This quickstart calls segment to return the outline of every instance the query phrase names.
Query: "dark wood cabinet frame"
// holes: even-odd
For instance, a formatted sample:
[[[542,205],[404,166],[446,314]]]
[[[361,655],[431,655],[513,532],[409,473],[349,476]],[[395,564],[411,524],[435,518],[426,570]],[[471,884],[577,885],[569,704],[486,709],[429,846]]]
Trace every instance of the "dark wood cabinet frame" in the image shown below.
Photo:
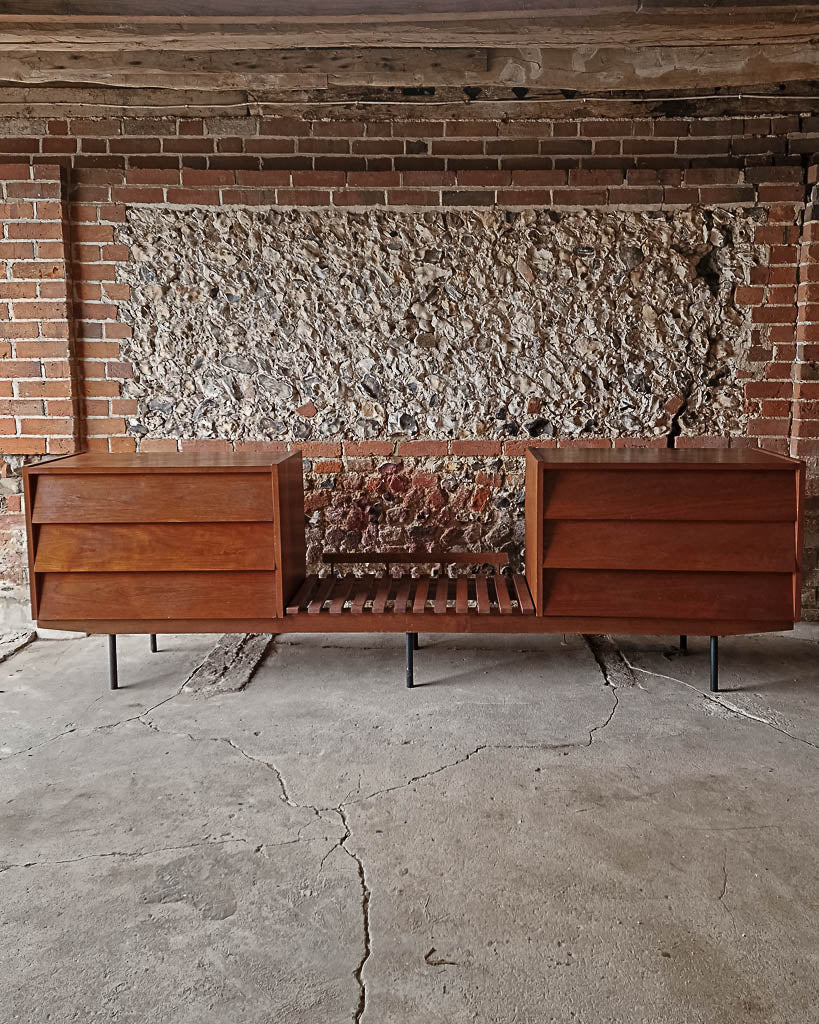
[[[300,452],[265,455],[77,455],[24,469],[32,612],[40,627],[108,634],[112,689],[117,687],[116,634],[149,633],[153,651],[159,632],[405,632],[408,686],[413,686],[413,659],[418,633],[602,633],[679,636],[684,651],[688,635],[710,636],[711,690],[718,689],[718,636],[791,629],[800,613],[804,465],[799,461],[757,449],[532,449],[526,460],[526,575],[508,573],[508,555],[500,552],[398,552],[325,554],[329,576],[306,574],[302,465]],[[451,563],[483,567],[478,574],[449,578],[444,569]],[[355,564],[369,567],[364,575],[348,571]]]

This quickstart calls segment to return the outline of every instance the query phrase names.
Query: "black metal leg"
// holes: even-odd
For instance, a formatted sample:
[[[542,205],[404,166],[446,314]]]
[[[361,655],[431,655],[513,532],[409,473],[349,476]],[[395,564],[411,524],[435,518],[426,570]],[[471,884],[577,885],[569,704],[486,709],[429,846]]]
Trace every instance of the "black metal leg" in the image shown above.
[[[110,689],[114,690],[118,689],[118,676],[116,635],[108,635],[108,642],[109,666],[109,681]]]
[[[418,637],[418,633],[412,633],[414,650],[418,651],[420,647]]]
[[[413,662],[414,646],[415,642],[414,639],[415,634],[411,633],[406,633],[406,684],[407,688],[414,688],[414,667]]]
[[[150,634],[150,649],[151,653],[157,653],[157,638],[156,634]]]
[[[680,635],[679,640],[679,646],[681,654],[687,654],[688,645],[687,644],[688,639],[687,635]]]
[[[710,688],[711,692],[719,692],[718,664],[718,636],[710,636]]]

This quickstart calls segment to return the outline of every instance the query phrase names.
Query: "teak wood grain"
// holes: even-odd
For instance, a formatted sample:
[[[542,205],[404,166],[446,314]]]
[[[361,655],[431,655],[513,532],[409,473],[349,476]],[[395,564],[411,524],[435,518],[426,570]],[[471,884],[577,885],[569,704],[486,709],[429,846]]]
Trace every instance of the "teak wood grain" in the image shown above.
[[[167,633],[169,621],[212,617],[217,610],[220,617],[230,620],[254,617],[274,617],[276,604],[275,591],[277,574],[270,572],[147,572],[73,573],[51,572],[43,574],[39,611],[45,618],[74,619],[116,618],[133,620],[150,619],[165,620]]]
[[[266,455],[184,454],[147,456],[82,454],[27,467],[24,472],[33,606],[36,614],[86,618],[96,613],[112,616],[114,606],[132,609],[115,617],[160,619],[277,617],[284,614],[285,603],[305,578],[303,489],[300,452]],[[116,598],[109,611],[104,604]]]
[[[556,623],[584,619],[588,631],[604,631],[603,623],[618,622],[632,631],[659,633],[659,624],[677,621],[676,632],[693,632],[681,622],[698,622],[695,632],[725,636],[742,619],[758,631],[777,628],[784,619],[792,625],[799,613],[803,467],[797,460],[756,449],[677,450],[531,449],[526,458],[526,530],[527,576],[538,614]]]
[[[544,474],[543,513],[547,519],[602,519],[744,521],[794,521],[796,512],[793,473],[786,468],[771,470],[741,470],[724,473],[705,473],[688,468],[674,470],[659,468],[650,473],[628,467],[614,473],[590,469],[564,469]]]
[[[274,523],[210,523],[42,524],[39,528],[35,572],[69,571],[74,572],[105,571],[264,570],[276,569]]]
[[[225,477],[218,473],[195,474],[126,475],[40,475],[33,510],[33,523],[187,522],[268,521],[273,518],[273,499],[270,477],[258,474],[235,474]]]
[[[792,614],[792,578],[788,573],[726,573],[561,569],[545,571],[543,614],[549,616],[587,616],[591,619],[613,615],[646,618],[654,617],[671,618],[675,615],[689,619],[712,620],[726,619],[739,614],[750,620],[784,619]]]
[[[559,520],[547,519],[544,525],[542,565],[547,568],[575,568],[750,572],[794,572],[796,567],[793,524],[789,522],[717,522],[709,521]]]
[[[586,632],[727,634],[790,628],[799,609],[804,471],[801,463],[776,454],[749,450],[563,450],[529,452],[526,467],[526,575],[464,576],[390,575],[307,577],[305,567],[302,468],[299,452],[266,457],[113,456],[81,455],[24,469],[33,610],[40,625],[103,632],[209,631],[296,632]],[[371,560],[405,565],[422,559],[504,565],[506,553],[371,553]],[[333,564],[362,561],[359,556],[333,555]]]

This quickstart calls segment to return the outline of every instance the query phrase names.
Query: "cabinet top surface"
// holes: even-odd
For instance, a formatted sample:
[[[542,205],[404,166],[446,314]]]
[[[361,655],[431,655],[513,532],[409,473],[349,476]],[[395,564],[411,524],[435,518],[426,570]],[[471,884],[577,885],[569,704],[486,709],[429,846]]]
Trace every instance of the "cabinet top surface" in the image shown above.
[[[677,449],[655,448],[601,449],[545,449],[532,447],[529,451],[530,456],[543,465],[551,468],[646,469],[794,469],[800,464],[798,460],[760,449]]]
[[[294,456],[300,459],[300,452],[279,452],[266,454],[218,452],[209,453],[118,454],[84,453],[25,468],[27,472],[40,474],[45,473],[69,474],[76,473],[100,474],[108,473],[129,474],[217,472],[269,472],[271,468]]]

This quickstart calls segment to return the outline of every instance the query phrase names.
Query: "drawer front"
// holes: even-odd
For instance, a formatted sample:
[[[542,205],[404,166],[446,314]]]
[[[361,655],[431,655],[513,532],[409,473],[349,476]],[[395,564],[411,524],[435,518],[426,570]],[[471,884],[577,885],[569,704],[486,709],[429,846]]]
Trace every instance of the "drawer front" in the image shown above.
[[[796,570],[795,525],[787,522],[738,522],[603,520],[546,520],[544,526],[543,565],[549,568],[705,571],[710,572],[776,572],[791,573]]]
[[[794,522],[796,518],[796,481],[792,470],[751,471],[681,470],[550,470],[544,470],[543,491],[544,515],[546,519],[600,519],[762,521]]]
[[[42,524],[39,528],[35,567],[36,572],[142,571],[227,570],[272,570],[276,568],[274,555],[275,529],[272,523],[243,523]]]
[[[272,476],[265,473],[201,473],[171,474],[161,473],[148,475],[128,474],[80,475],[42,474],[37,481],[32,519],[36,523],[118,523],[271,521],[273,513]]]
[[[544,614],[549,616],[658,619],[662,618],[715,620],[746,619],[754,621],[775,620],[793,620],[793,577],[784,573],[727,573],[556,569],[543,571],[543,596]]]
[[[277,572],[122,572],[46,573],[41,578],[39,617],[43,620],[67,621],[72,620],[233,619],[275,617],[275,588]]]

